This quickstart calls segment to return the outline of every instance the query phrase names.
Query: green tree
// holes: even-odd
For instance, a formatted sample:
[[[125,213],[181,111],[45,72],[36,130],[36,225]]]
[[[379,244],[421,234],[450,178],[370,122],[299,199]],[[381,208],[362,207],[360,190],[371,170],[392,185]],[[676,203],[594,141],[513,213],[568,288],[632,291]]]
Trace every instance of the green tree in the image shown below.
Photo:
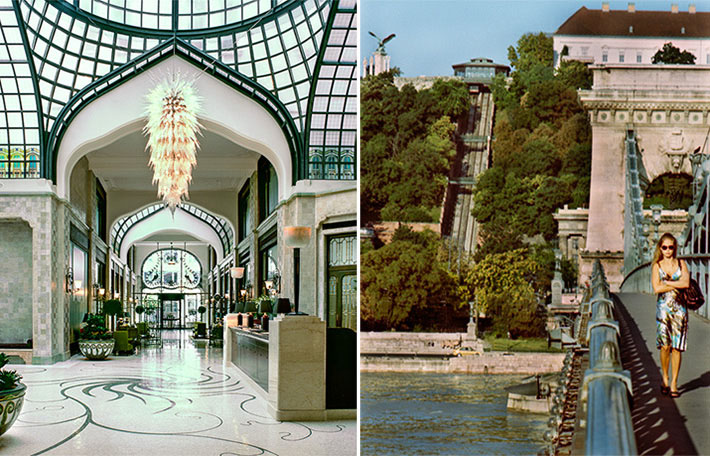
[[[517,71],[523,73],[531,70],[537,66],[552,67],[554,55],[553,50],[553,41],[552,37],[540,32],[536,34],[532,33],[527,33],[521,36],[518,41],[516,47],[508,46],[508,58],[513,68]]]
[[[362,137],[361,160],[361,213],[363,222],[384,220],[435,222],[439,219],[438,211],[445,191],[451,161],[455,154],[455,145],[452,139],[456,127],[451,121],[449,116],[459,117],[468,112],[469,102],[468,88],[458,80],[437,80],[431,89],[417,91],[410,85],[404,85],[399,91],[394,85],[395,71],[374,76],[369,76],[363,80],[361,91],[361,125]]]
[[[696,56],[689,52],[684,50],[682,51],[670,42],[667,42],[661,49],[656,52],[652,58],[652,64],[695,64]]]
[[[453,302],[458,303],[456,279],[438,259],[439,242],[434,232],[415,233],[407,228],[400,228],[395,233],[392,242],[376,250],[371,250],[361,257],[361,316],[364,327],[380,329],[411,329],[418,320],[416,316],[427,315],[427,309],[439,306],[441,302]]]
[[[560,64],[556,71],[556,78],[562,82],[565,86],[577,89],[589,89],[592,87],[593,79],[592,72],[585,63],[575,60],[563,60]]]
[[[480,310],[493,317],[494,327],[508,331],[512,334],[522,336],[538,336],[544,333],[544,317],[538,304],[539,290],[535,289],[535,284],[539,282],[539,277],[544,271],[544,267],[533,258],[527,249],[517,249],[507,252],[488,255],[474,266],[465,280],[466,284],[473,290]]]
[[[437,79],[434,83],[429,92],[436,101],[435,110],[435,115],[437,118],[445,116],[455,120],[464,114],[468,113],[470,105],[468,87],[463,81]]]

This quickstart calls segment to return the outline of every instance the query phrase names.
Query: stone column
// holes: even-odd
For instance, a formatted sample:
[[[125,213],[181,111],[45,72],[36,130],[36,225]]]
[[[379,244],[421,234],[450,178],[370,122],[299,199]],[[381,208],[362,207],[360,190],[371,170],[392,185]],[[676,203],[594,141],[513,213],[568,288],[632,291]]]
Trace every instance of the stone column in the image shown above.
[[[326,348],[326,325],[324,321],[315,316],[304,316],[282,315],[270,322],[269,345],[268,411],[277,420],[297,421],[306,420],[323,420],[327,419],[325,402],[326,392],[325,364]]]

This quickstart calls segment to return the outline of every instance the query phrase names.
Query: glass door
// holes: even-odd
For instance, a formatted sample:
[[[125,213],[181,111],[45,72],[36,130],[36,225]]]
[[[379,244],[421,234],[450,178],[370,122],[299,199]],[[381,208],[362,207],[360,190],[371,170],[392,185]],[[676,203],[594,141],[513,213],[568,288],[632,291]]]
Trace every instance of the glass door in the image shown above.
[[[357,326],[357,282],[355,249],[356,243],[355,235],[349,234],[345,235],[333,236],[328,238],[328,286],[327,319],[329,327],[340,327],[349,328],[356,332]]]
[[[172,329],[184,327],[184,322],[183,307],[184,296],[173,294],[165,294],[161,296],[160,316],[161,326],[164,329]]]

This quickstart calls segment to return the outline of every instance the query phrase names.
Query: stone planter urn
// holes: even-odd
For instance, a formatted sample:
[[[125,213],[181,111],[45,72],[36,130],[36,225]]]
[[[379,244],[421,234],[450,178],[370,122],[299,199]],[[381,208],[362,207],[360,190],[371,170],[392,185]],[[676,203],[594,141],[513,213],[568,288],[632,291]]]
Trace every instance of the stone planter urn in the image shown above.
[[[79,348],[82,354],[89,360],[102,360],[107,358],[113,350],[115,343],[115,339],[110,339],[106,340],[79,340]]]
[[[18,386],[13,389],[0,391],[0,436],[4,434],[13,424],[20,414],[24,401],[24,397],[27,389],[26,385],[19,383]]]

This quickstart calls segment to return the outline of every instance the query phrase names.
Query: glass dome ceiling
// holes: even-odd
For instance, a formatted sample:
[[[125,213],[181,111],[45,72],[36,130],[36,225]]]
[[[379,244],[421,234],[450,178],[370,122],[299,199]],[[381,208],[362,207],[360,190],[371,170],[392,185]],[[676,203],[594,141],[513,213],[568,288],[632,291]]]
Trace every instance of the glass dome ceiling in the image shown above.
[[[291,2],[293,0],[179,0],[175,2],[171,0],[80,0],[70,2],[80,9],[101,18],[114,22],[130,26],[161,30],[173,30],[175,25],[172,19],[176,19],[177,30],[187,30],[211,28],[242,22],[268,13],[280,5]],[[173,11],[176,3],[177,10]]]
[[[102,89],[137,72],[137,63],[162,46],[170,45],[200,57],[206,67],[211,59],[224,66],[224,80],[243,78],[264,93],[265,103],[283,112],[278,119],[291,143],[292,154],[301,157],[296,178],[335,179],[354,179],[354,159],[356,135],[357,23],[356,0],[81,0],[65,1],[27,0],[0,0],[0,150],[41,150],[41,177],[53,178],[55,173],[52,155],[66,127],[78,110]],[[31,177],[29,171],[21,177]]]

